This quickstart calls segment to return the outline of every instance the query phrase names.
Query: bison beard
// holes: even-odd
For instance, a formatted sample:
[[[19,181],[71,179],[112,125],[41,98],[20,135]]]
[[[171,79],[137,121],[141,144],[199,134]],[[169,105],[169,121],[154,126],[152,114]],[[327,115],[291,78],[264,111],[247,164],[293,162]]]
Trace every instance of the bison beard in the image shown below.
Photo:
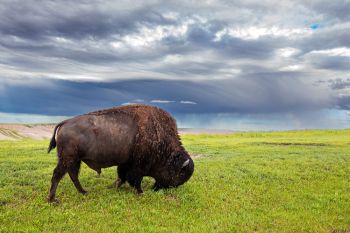
[[[144,176],[149,176],[155,178],[154,190],[171,187],[176,187],[184,183],[192,176],[194,169],[194,163],[182,145],[178,134],[175,120],[166,112],[159,108],[145,105],[128,105],[89,113],[66,120],[60,123],[55,127],[53,136],[49,145],[48,152],[57,146],[58,163],[53,173],[50,191],[48,197],[49,202],[55,201],[55,194],[59,182],[67,172],[79,193],[86,193],[79,181],[78,177],[81,161],[85,163],[100,174],[101,168],[117,166],[118,178],[115,183],[116,187],[120,187],[126,181],[136,189],[137,193],[142,193],[141,182]]]

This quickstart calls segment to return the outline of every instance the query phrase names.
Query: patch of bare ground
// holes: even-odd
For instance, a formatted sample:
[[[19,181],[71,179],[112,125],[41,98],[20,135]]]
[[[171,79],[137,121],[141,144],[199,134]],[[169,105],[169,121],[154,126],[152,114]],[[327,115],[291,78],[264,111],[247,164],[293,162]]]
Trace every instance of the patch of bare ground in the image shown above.
[[[249,144],[257,144],[266,145],[283,146],[313,146],[317,147],[322,146],[330,146],[330,144],[324,143],[306,143],[290,142],[254,142]]]
[[[55,125],[51,124],[37,124],[33,125],[19,124],[0,124],[0,140],[14,140],[26,138],[37,139],[46,139],[51,137],[52,135],[53,129]]]
[[[350,232],[350,228],[335,228],[337,229],[332,228],[328,231],[331,233],[349,233]]]
[[[205,155],[199,154],[190,154],[190,157],[193,159],[198,159],[204,156]]]

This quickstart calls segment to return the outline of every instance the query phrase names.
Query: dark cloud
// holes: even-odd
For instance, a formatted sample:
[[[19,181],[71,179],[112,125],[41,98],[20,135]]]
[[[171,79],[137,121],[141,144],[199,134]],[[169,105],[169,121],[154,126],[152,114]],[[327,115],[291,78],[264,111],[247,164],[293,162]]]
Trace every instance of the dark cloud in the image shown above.
[[[341,71],[342,70],[347,71],[345,70],[350,70],[350,57],[338,56],[320,56],[316,58],[315,57],[312,61],[312,64],[317,67],[323,69],[328,69]]]
[[[174,113],[210,113],[221,112],[244,113],[287,112],[296,112],[308,109],[316,109],[330,106],[332,102],[331,97],[319,92],[296,78],[290,77],[288,73],[280,73],[276,81],[277,74],[263,74],[259,77],[244,76],[231,80],[219,80],[195,82],[191,81],[178,81],[142,80],[101,83],[89,82],[76,82],[57,80],[47,80],[39,85],[30,85],[19,82],[13,83],[9,80],[6,84],[6,90],[1,99],[0,112],[37,113],[35,114],[65,115],[78,114],[100,108],[104,108],[118,105],[128,102],[134,102],[138,99],[148,103],[157,104]],[[197,103],[185,105],[180,102],[185,100]]]
[[[340,109],[349,110],[350,110],[350,96],[340,96],[338,99],[338,106]]]
[[[223,35],[220,39],[216,39],[216,34],[225,27],[226,24],[215,21],[213,22],[208,22],[204,24],[197,24],[193,25],[188,29],[187,34],[187,41],[196,46],[202,49],[212,49],[226,56],[233,58],[244,58],[261,59],[265,59],[271,57],[274,53],[275,49],[282,47],[285,43],[283,38],[265,38],[246,40],[236,37],[229,35]]]
[[[176,114],[206,114],[231,113],[238,114],[299,113],[311,110],[321,110],[326,108],[349,109],[348,99],[346,91],[349,86],[349,54],[350,42],[349,5],[347,1],[339,1],[325,4],[321,1],[229,1],[223,0],[205,2],[197,1],[137,1],[132,4],[127,1],[109,2],[83,0],[73,1],[17,1],[4,0],[0,4],[0,112],[31,113],[54,115],[73,115],[138,100],[159,105]],[[309,25],[318,25],[311,29]]]
[[[152,10],[152,4],[143,4],[139,7],[122,9],[126,7],[118,7],[118,3],[114,5],[108,10],[110,3],[100,4],[97,2],[75,1],[76,2],[64,1],[57,2],[55,1],[40,2],[40,4],[36,1],[4,1],[0,9],[0,30],[2,34],[16,36],[29,39],[44,39],[48,36],[52,36],[77,39],[82,39],[86,37],[95,38],[102,38],[114,34],[122,35],[137,30],[137,23],[152,25],[174,24],[172,20],[164,18],[160,13]]]
[[[100,64],[150,61],[172,54],[189,54],[200,51],[206,51],[210,50],[226,59],[250,59],[265,60],[273,57],[277,48],[294,47],[301,50],[302,55],[314,50],[326,49],[343,46],[349,46],[349,32],[347,24],[332,25],[315,31],[311,36],[300,39],[290,39],[288,35],[278,34],[278,36],[267,35],[251,39],[247,39],[224,33],[217,39],[217,34],[227,29],[239,29],[243,26],[252,27],[258,27],[262,24],[256,20],[266,21],[265,31],[281,25],[269,23],[271,14],[274,9],[279,9],[280,13],[275,16],[286,20],[301,11],[298,6],[295,12],[288,9],[290,3],[261,3],[257,1],[247,3],[220,1],[207,4],[202,4],[179,2],[170,2],[166,4],[159,2],[140,2],[134,6],[112,3],[101,4],[89,1],[61,2],[49,1],[38,4],[34,1],[3,1],[0,6],[0,45],[4,48],[20,53],[26,53],[32,56],[63,58],[86,64]],[[152,36],[152,34],[142,34],[142,26],[153,30],[160,26],[173,26],[178,29],[170,28],[166,29],[169,33],[163,36],[149,48],[129,47],[124,42],[126,36],[138,35],[142,37]],[[327,14],[327,7],[323,7],[319,2],[315,1],[310,4],[302,4],[304,11],[330,15],[339,10],[344,3],[332,4]],[[111,43],[120,41],[122,48],[112,48]],[[182,34],[171,33],[179,29],[184,30]],[[5,60],[19,60],[12,57]],[[127,42],[133,43],[130,37]],[[233,9],[236,14],[231,14]]]
[[[305,3],[309,7],[315,11],[323,16],[324,18],[342,20],[349,20],[350,18],[349,11],[350,13],[350,5],[349,1],[345,0],[333,1],[325,3],[324,1],[316,1],[312,0],[314,1],[309,1]]]
[[[270,57],[274,54],[276,48],[280,48],[282,43],[277,39],[273,39],[265,40],[267,39],[253,40],[244,40],[236,38],[229,36],[224,36],[220,42],[215,43],[215,47],[220,49],[227,55],[234,58],[247,58],[262,59],[266,59]]]
[[[230,68],[226,65],[226,64],[218,62],[192,62],[188,61],[186,62],[182,62],[174,64],[169,64],[158,69],[155,69],[159,72],[168,73],[166,74],[186,75],[197,74],[195,75],[208,76],[215,75],[219,73],[220,73],[220,69]]]
[[[301,40],[296,41],[295,46],[297,46],[302,52],[300,55],[319,50],[324,50],[336,48],[341,47],[350,47],[350,40],[348,39],[350,36],[350,24],[344,24],[328,28],[320,29],[316,30],[313,34],[308,37]]]
[[[185,54],[197,50],[206,50],[211,49],[232,58],[242,58],[263,59],[272,55],[275,48],[282,45],[280,39],[273,39],[245,40],[228,35],[224,35],[221,39],[215,41],[216,33],[223,29],[237,24],[237,17],[225,21],[220,19],[198,20],[191,19],[191,7],[197,6],[198,14],[205,18],[210,9],[205,6],[192,5],[187,9],[179,4],[183,8],[177,9],[173,3],[166,4],[154,3],[140,3],[138,7],[123,9],[119,9],[117,4],[103,4],[105,5],[77,1],[73,4],[69,2],[43,2],[39,5],[31,1],[21,3],[14,1],[5,1],[0,9],[0,32],[1,36],[0,43],[3,47],[22,52],[29,52],[40,56],[65,58],[85,63],[121,62],[133,60],[147,60],[175,53]],[[141,25],[150,28],[158,26],[184,26],[185,21],[194,21],[189,24],[185,34],[176,36],[172,35],[164,36],[154,48],[140,51],[136,48],[124,53],[117,50],[112,50],[110,46],[111,42],[120,40],[123,36],[140,32]],[[165,17],[167,12],[173,12],[176,8],[182,18]],[[245,8],[253,5],[237,4],[237,8]],[[69,43],[63,43],[56,38],[69,41]],[[218,7],[223,11],[219,4],[213,4],[214,8]],[[256,8],[261,8],[262,4],[258,4]],[[266,6],[262,9],[266,9],[270,6]]]
[[[350,86],[350,78],[346,79],[342,79],[338,78],[339,79],[331,80],[328,81],[331,88],[335,90],[339,90],[349,88]]]

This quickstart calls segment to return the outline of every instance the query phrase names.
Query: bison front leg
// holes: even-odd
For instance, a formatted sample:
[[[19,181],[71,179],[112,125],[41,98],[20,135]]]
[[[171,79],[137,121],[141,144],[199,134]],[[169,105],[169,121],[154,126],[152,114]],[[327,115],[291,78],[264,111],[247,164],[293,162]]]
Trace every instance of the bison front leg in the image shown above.
[[[74,185],[79,193],[86,194],[87,192],[87,191],[83,189],[78,178],[81,162],[82,161],[78,161],[78,162],[73,163],[71,167],[69,168],[68,172],[71,179]]]
[[[157,191],[161,189],[161,187],[157,182],[153,185],[152,189],[155,191]]]
[[[127,181],[127,175],[129,168],[129,166],[125,164],[121,165],[119,165],[117,169],[117,175],[118,177],[116,181],[115,182],[115,187],[118,188]]]
[[[129,170],[127,174],[127,179],[130,185],[135,188],[135,189],[138,195],[139,194],[143,193],[142,189],[141,188],[141,184],[143,177],[139,171],[135,170]]]

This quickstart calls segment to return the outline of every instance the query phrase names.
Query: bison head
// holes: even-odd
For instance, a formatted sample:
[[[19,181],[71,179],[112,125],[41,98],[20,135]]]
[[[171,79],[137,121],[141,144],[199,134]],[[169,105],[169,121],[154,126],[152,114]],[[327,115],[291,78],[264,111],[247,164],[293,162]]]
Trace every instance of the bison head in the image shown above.
[[[169,157],[165,166],[160,168],[157,172],[157,175],[155,176],[156,182],[153,189],[157,190],[163,188],[176,187],[184,183],[189,180],[193,173],[194,169],[194,165],[193,161],[186,151],[180,152],[173,152]]]

